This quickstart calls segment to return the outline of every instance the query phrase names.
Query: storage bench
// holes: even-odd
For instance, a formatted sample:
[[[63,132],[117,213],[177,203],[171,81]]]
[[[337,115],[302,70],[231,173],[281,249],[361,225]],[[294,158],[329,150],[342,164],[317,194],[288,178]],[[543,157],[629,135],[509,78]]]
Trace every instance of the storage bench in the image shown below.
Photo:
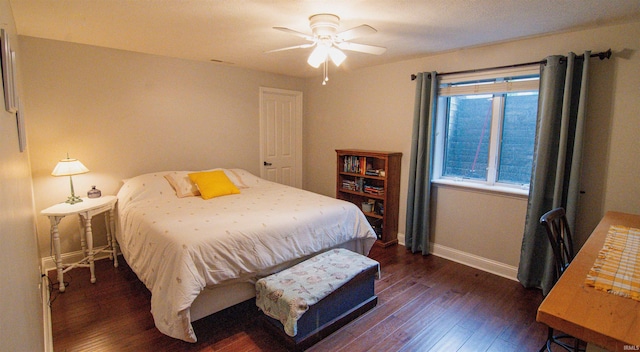
[[[333,249],[318,255],[287,269],[257,281],[256,286],[256,304],[265,314],[265,325],[283,339],[291,350],[301,350],[309,347],[377,305],[377,297],[374,292],[374,281],[379,272],[379,263],[369,258],[345,249]]]

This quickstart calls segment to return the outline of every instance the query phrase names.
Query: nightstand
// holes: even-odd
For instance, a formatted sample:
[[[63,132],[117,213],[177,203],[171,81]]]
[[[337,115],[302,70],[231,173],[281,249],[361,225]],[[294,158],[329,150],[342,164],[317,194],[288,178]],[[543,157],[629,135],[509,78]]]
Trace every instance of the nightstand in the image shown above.
[[[117,242],[115,238],[115,221],[114,212],[117,199],[115,196],[104,196],[99,198],[82,198],[82,202],[74,204],[62,203],[57,204],[41,211],[41,214],[49,218],[51,225],[51,232],[54,248],[57,274],[60,292],[65,292],[65,287],[63,277],[64,273],[76,267],[89,267],[91,275],[91,283],[95,283],[94,262],[95,255],[101,252],[106,252],[110,253],[110,259],[113,259],[115,268],[118,266],[117,253]],[[67,216],[78,214],[81,231],[81,245],[84,258],[77,262],[69,264],[63,264],[60,251],[60,235],[58,229],[58,225],[61,219]],[[93,245],[92,228],[91,221],[92,217],[100,214],[104,214],[105,218],[107,241],[107,245],[94,250]]]

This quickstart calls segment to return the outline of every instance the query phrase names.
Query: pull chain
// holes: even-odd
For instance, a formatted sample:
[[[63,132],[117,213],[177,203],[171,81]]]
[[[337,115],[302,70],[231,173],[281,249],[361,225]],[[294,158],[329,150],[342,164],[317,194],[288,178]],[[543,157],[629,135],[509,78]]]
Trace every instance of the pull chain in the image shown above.
[[[326,57],[324,62],[323,64],[324,78],[322,84],[322,85],[326,85],[327,81],[329,80],[328,75],[328,66],[329,68],[328,61],[328,57]]]

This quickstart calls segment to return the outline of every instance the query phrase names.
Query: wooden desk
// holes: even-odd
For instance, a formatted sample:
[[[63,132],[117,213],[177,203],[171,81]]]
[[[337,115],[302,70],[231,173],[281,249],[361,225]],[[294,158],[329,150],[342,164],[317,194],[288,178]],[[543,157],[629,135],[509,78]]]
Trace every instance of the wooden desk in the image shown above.
[[[640,301],[618,296],[598,290],[585,284],[586,276],[593,265],[600,250],[603,246],[607,233],[611,225],[621,225],[640,229],[640,215],[627,214],[616,212],[607,212],[604,217],[561,277],[539,307],[537,315],[537,321],[585,341],[605,348],[612,351],[627,351],[640,349]]]

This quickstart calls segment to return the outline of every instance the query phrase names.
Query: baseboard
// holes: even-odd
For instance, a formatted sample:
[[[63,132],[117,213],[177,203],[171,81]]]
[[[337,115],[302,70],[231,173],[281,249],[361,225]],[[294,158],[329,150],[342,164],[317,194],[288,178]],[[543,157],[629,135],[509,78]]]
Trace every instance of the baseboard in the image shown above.
[[[517,267],[509,265],[496,261],[448,247],[432,243],[433,255],[440,257],[481,270],[487,272],[515,281],[517,281]],[[405,234],[401,233],[398,233],[398,238],[399,244],[405,246]]]
[[[51,319],[51,310],[49,305],[50,295],[49,287],[47,278],[43,271],[43,275],[41,278],[41,295],[42,299],[43,319],[44,341],[44,352],[53,352],[52,324]]]
[[[406,247],[405,242],[405,234],[403,233],[398,233],[397,236],[398,240],[398,244],[399,244]]]

